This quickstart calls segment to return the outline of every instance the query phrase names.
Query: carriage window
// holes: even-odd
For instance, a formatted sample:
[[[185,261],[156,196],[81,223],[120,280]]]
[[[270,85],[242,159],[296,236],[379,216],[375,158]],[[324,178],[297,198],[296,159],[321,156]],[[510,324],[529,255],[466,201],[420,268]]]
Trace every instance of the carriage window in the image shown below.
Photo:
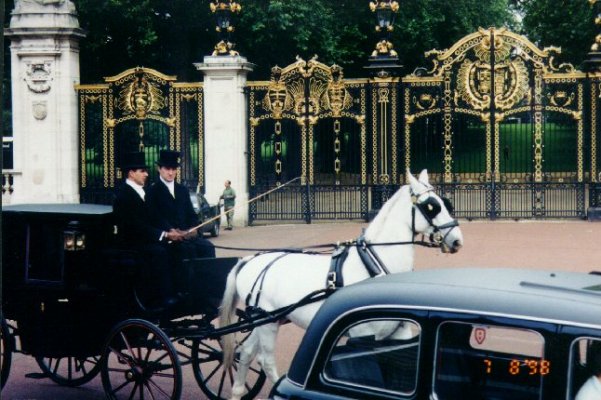
[[[27,228],[26,259],[26,280],[38,280],[54,282],[60,282],[63,278],[63,235],[62,226],[53,225],[49,223],[40,223],[31,223]]]
[[[439,400],[449,400],[461,398],[484,399],[507,398],[525,400],[540,400],[543,379],[553,379],[553,366],[544,356],[544,338],[537,332],[530,330],[506,327],[448,322],[441,325],[438,330],[434,379],[434,391]]]
[[[357,324],[347,329],[339,339],[331,352],[325,368],[325,379],[350,386],[359,386],[405,394],[411,394],[416,390],[421,327],[412,320],[394,320],[371,320]]]
[[[571,398],[585,399],[594,398],[600,398],[601,394],[601,340],[592,338],[581,338],[573,342],[570,353],[572,362],[570,370],[571,378]]]

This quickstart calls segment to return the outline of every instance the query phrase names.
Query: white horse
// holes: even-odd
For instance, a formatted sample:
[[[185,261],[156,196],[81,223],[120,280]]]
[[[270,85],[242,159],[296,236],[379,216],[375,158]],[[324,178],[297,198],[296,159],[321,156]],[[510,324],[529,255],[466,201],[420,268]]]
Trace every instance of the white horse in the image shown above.
[[[341,270],[343,285],[349,285],[377,275],[413,271],[414,255],[413,240],[418,233],[433,237],[439,243],[443,252],[456,252],[463,246],[463,238],[457,222],[447,210],[448,202],[436,195],[428,180],[427,170],[422,170],[418,180],[407,171],[409,184],[402,187],[387,201],[365,231],[358,244],[348,245],[348,253]],[[298,302],[312,292],[325,288],[329,277],[334,276],[330,273],[331,255],[273,252],[245,258],[238,263],[229,274],[221,307],[220,326],[232,325],[238,300],[246,298],[248,305],[267,311],[272,311]],[[249,366],[255,357],[270,380],[275,383],[278,379],[274,351],[279,322],[255,327],[247,339],[240,346],[239,362],[232,389],[232,399],[240,399],[244,392],[246,376]],[[305,330],[323,302],[319,301],[300,307],[287,314],[286,318]],[[228,370],[233,361],[235,346],[234,335],[227,335],[222,338],[224,368]],[[400,326],[380,325],[367,327],[379,336],[387,336],[393,333],[396,338],[406,337],[408,332],[398,332]]]

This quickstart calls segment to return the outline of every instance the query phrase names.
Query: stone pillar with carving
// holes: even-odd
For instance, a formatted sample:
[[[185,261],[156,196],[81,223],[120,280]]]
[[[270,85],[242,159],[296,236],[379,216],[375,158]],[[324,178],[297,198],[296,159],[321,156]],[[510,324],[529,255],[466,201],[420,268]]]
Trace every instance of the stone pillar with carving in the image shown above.
[[[248,198],[248,172],[247,145],[248,131],[247,127],[248,117],[245,90],[248,72],[252,70],[254,64],[247,62],[245,57],[237,55],[227,55],[225,56],[206,56],[203,63],[195,64],[196,68],[204,73],[205,151],[205,176],[206,198],[211,203],[216,203],[224,188],[224,181],[228,179],[232,181],[232,186],[236,191],[236,209],[234,217],[234,225],[243,226],[248,223],[248,209],[246,205]]]
[[[74,85],[79,83],[79,40],[85,36],[79,25],[74,4],[69,0],[17,0],[5,35],[10,39],[12,92],[14,172],[14,191],[10,199],[11,203],[49,202],[70,203],[79,201],[78,168],[78,148],[77,97]]]

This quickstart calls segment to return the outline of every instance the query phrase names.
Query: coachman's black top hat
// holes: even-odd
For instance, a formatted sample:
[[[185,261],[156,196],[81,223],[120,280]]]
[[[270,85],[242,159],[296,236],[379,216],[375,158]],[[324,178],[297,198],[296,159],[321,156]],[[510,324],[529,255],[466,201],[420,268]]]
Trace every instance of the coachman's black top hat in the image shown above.
[[[132,152],[130,153],[126,153],[122,155],[121,169],[124,171],[140,169],[147,169],[148,167],[145,161],[145,156],[144,152]]]
[[[161,150],[159,154],[159,158],[156,163],[160,167],[176,168],[180,166],[179,161],[180,153],[176,151],[166,150]]]

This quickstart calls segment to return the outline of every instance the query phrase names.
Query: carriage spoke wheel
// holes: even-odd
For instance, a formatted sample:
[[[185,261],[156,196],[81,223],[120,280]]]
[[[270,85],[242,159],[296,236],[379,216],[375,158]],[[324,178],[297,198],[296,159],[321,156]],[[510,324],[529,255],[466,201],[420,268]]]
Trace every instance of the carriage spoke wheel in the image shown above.
[[[208,398],[212,400],[218,400],[229,399],[231,394],[231,390],[239,362],[237,353],[233,365],[227,370],[223,369],[222,354],[222,348],[219,340],[215,339],[194,339],[192,346],[192,367],[195,378],[199,386]],[[265,374],[255,360],[250,366],[245,382],[246,393],[241,399],[248,400],[252,399],[258,395],[265,382],[266,378]],[[248,333],[240,340],[244,341]]]
[[[99,356],[77,357],[72,356],[55,358],[56,357],[46,357],[36,356],[35,359],[41,370],[53,381],[58,384],[63,386],[74,387],[82,385],[90,381],[99,373],[100,369]]]
[[[145,320],[133,319],[121,322],[112,330],[106,343],[103,355],[101,372],[103,387],[108,399],[180,399],[182,387],[182,373],[177,353],[169,338],[160,328]]]
[[[10,330],[6,321],[3,316],[0,316],[0,361],[0,388],[3,388],[8,378],[10,370],[12,358],[12,353],[13,349],[12,344],[13,342]]]

